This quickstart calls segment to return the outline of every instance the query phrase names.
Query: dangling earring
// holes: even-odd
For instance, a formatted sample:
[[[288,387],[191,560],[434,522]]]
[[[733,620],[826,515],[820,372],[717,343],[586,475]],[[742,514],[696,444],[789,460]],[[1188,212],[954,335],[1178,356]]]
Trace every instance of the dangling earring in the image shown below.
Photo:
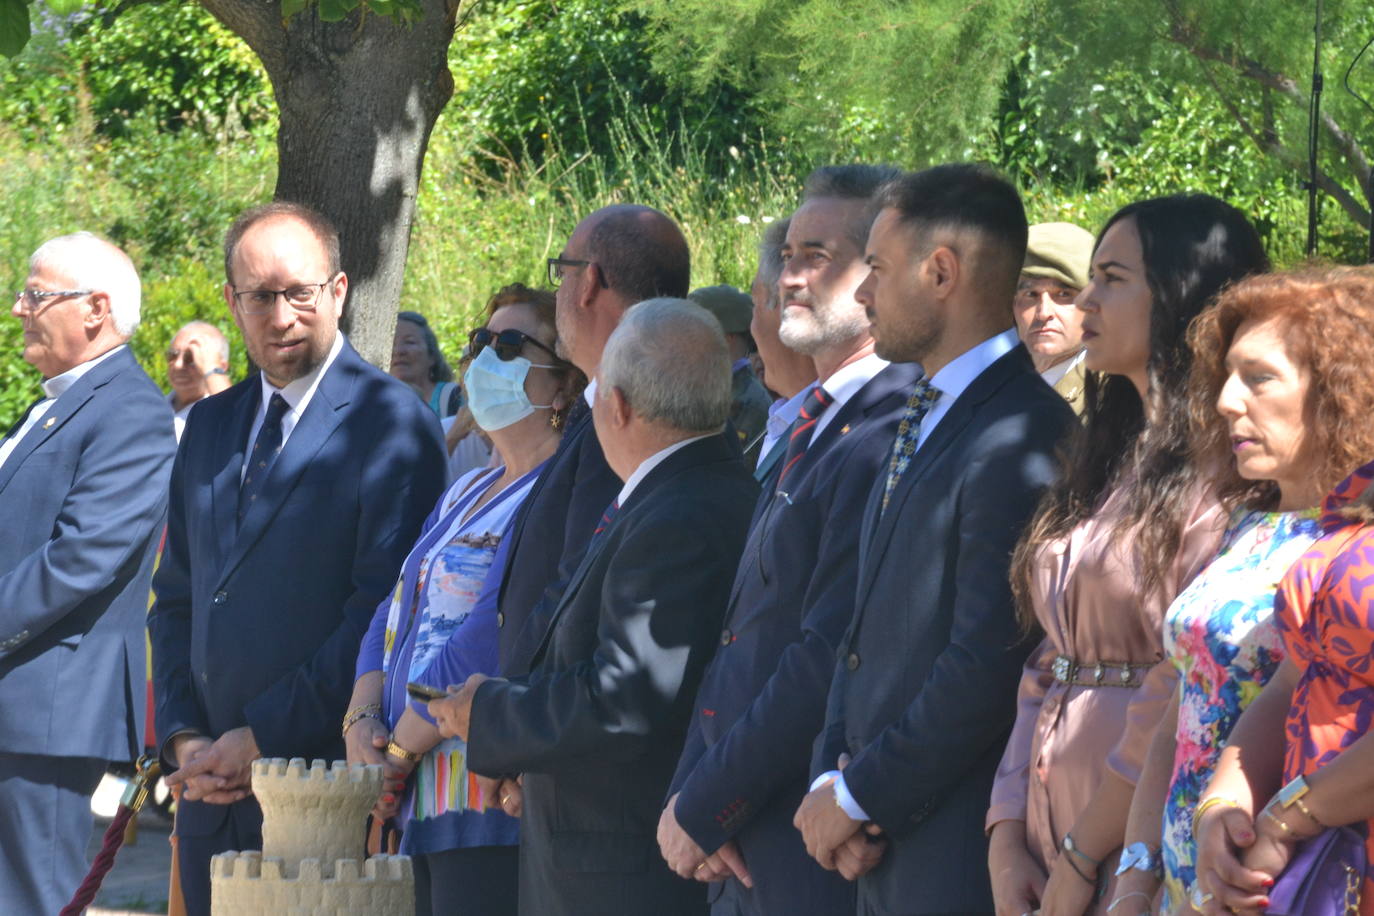
[[[550,414],[549,421],[550,427],[555,431],[561,432],[565,424],[565,417],[564,413],[554,409]]]

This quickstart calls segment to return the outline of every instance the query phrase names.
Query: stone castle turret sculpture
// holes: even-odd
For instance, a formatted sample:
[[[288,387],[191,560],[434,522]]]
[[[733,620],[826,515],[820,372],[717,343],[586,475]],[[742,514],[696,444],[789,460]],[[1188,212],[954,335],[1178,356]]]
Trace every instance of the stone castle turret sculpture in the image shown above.
[[[414,916],[414,893],[412,865],[409,857],[380,855],[364,860],[364,820],[379,796],[383,783],[382,766],[313,761],[308,767],[302,758],[279,759],[263,759],[252,764],[252,788],[263,809],[263,851],[226,852],[211,859],[212,916],[256,916],[267,913],[289,916],[332,916],[339,913]]]

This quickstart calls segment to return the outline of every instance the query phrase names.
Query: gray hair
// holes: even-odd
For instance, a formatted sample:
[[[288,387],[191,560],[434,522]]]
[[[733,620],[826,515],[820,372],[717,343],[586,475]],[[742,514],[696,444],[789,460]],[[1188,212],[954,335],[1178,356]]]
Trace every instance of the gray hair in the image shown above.
[[[218,327],[206,321],[194,320],[184,325],[173,335],[173,339],[184,332],[189,331],[197,332],[209,337],[214,341],[216,354],[224,364],[228,364],[230,359],[230,347],[228,339]]]
[[[766,305],[769,310],[776,310],[779,305],[780,296],[779,283],[784,265],[782,258],[782,252],[790,222],[789,217],[773,222],[766,230],[758,246],[758,265],[756,281],[766,286],[768,293]]]
[[[598,396],[608,396],[611,389],[619,389],[638,416],[681,432],[703,434],[721,431],[729,415],[732,399],[731,365],[724,335],[715,317],[690,300],[654,297],[629,308],[607,342],[598,371]]]
[[[101,292],[108,295],[113,328],[120,337],[128,339],[139,326],[141,309],[141,286],[138,273],[132,261],[122,249],[90,232],[81,231],[45,241],[30,257],[29,268],[31,273],[45,266],[60,270],[75,287]]]
[[[894,166],[863,164],[821,166],[809,174],[804,183],[803,202],[816,198],[834,198],[848,200],[873,201],[880,188],[902,176],[902,171]],[[865,249],[870,228],[876,215],[877,206],[869,206],[845,231],[861,253]]]

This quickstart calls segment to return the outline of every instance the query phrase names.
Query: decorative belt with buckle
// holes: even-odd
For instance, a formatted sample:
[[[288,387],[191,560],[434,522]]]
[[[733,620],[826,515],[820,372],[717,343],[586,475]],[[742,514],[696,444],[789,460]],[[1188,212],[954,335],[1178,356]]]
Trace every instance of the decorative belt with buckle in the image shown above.
[[[1140,686],[1145,672],[1154,667],[1155,663],[1140,664],[1127,662],[1099,662],[1092,664],[1083,663],[1064,655],[1056,655],[1050,668],[1054,679],[1060,683],[1084,686],[1107,686],[1133,688]]]

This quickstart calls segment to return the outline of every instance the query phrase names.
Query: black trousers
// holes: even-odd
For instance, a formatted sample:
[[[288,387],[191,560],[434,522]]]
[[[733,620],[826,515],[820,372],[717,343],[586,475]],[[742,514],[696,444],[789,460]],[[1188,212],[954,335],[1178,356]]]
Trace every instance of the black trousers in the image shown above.
[[[221,823],[213,830],[187,830],[183,824],[183,813],[190,807],[201,803],[182,801],[177,820],[177,850],[180,882],[188,916],[210,916],[210,860],[214,855],[231,850],[260,850],[262,846],[261,830],[262,820],[261,808],[252,797],[228,806]]]
[[[416,898],[416,916],[516,916],[518,899],[518,846],[479,846],[413,856]]]

